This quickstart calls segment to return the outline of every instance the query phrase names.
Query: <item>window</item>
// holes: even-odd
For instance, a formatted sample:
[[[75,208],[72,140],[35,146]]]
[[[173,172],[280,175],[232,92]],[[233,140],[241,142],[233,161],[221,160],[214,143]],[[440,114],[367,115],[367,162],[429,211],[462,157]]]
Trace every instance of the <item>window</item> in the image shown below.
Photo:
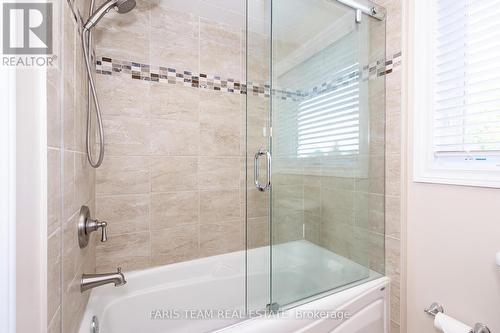
[[[424,19],[415,20],[415,94],[415,179],[419,181],[496,187],[500,184],[500,22],[497,18],[500,13],[500,0],[427,0],[416,3],[416,16]]]
[[[297,157],[336,156],[355,155],[359,154],[360,129],[359,108],[359,73],[358,64],[353,64],[335,74],[336,81],[340,82],[337,88],[307,99],[301,102],[298,109],[298,140]]]
[[[346,16],[341,28],[334,24],[328,33],[329,41],[319,39],[313,40],[311,45],[302,45],[277,63],[273,69],[273,80],[274,90],[284,86],[289,97],[273,97],[272,122],[273,154],[275,165],[279,165],[290,173],[300,170],[301,174],[317,174],[320,169],[322,174],[338,177],[367,177],[370,151],[370,116],[384,110],[370,110],[370,82],[367,77],[363,78],[363,67],[369,65],[370,49],[364,44],[360,43],[360,39],[365,40],[367,31],[360,32],[358,26],[353,24],[351,14]]]

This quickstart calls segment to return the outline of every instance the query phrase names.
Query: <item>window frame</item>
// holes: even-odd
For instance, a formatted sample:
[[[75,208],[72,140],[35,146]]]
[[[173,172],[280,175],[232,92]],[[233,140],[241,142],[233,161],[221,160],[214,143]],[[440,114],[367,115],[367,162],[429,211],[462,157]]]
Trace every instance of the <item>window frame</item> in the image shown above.
[[[424,19],[415,19],[411,28],[413,35],[412,47],[413,51],[412,57],[413,61],[411,70],[414,76],[410,78],[413,86],[413,161],[413,181],[418,182],[470,186],[500,188],[500,165],[497,164],[499,171],[482,167],[477,167],[477,163],[465,161],[453,163],[453,167],[438,166],[434,157],[433,134],[433,93],[431,88],[433,84],[433,48],[434,10],[433,5],[436,0],[423,0],[414,2],[414,12],[415,18],[426,18]]]

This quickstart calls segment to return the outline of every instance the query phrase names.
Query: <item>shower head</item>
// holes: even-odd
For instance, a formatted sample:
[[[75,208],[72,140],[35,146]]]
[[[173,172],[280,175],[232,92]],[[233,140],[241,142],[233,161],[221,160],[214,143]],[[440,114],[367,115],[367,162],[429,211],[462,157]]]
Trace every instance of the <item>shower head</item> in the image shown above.
[[[136,5],[136,1],[134,0],[118,0],[116,3],[116,9],[118,13],[122,14],[127,13],[134,9]]]
[[[116,11],[121,14],[127,13],[133,9],[136,5],[136,0],[107,0],[104,4],[99,7],[90,17],[84,26],[84,30],[89,30],[95,26],[110,10],[111,8],[115,8]]]

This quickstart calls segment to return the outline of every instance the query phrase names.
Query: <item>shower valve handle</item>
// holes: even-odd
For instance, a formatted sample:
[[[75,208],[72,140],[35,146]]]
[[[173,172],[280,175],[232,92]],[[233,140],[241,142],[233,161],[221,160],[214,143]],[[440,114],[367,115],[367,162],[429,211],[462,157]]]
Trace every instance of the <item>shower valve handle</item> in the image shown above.
[[[106,242],[107,240],[107,222],[103,221],[97,221],[96,219],[96,221],[98,228],[101,228],[101,242]]]
[[[86,227],[86,233],[90,234],[91,232],[96,231],[100,228],[101,228],[101,242],[106,242],[107,240],[107,222],[103,221],[89,219],[87,222]]]
[[[80,248],[85,248],[89,241],[91,233],[101,228],[101,242],[107,242],[107,227],[108,223],[104,221],[100,221],[96,219],[92,219],[90,215],[90,211],[87,206],[82,206],[80,211],[80,215],[78,225],[78,236],[79,244]]]
[[[106,242],[107,240],[107,222],[103,222],[106,224],[104,225],[103,225],[102,229],[101,238],[101,242]]]

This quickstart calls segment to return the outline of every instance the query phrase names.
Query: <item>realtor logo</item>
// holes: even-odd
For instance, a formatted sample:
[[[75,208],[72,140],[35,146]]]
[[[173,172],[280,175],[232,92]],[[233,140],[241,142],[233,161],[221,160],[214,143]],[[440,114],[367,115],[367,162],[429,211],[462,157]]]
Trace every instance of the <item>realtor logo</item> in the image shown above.
[[[52,3],[3,3],[3,54],[52,54]]]

